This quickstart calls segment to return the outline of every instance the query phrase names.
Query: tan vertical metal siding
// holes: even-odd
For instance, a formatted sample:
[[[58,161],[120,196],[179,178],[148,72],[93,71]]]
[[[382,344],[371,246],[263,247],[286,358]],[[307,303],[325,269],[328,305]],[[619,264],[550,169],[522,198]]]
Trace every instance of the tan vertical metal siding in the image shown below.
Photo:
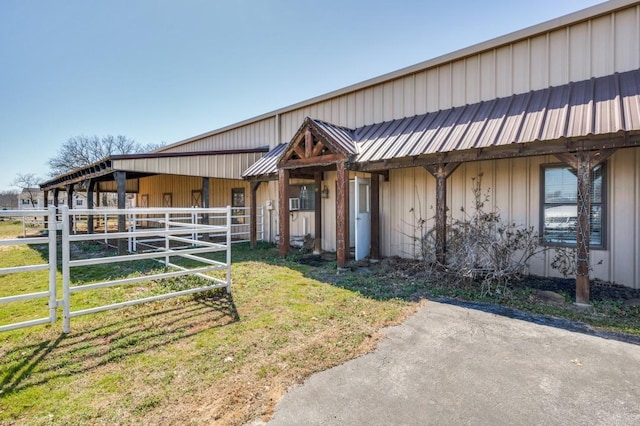
[[[482,173],[482,192],[490,191],[490,200],[485,209],[498,208],[503,220],[522,226],[531,226],[539,230],[541,194],[541,166],[547,164],[558,164],[558,159],[552,156],[533,157],[466,163],[461,165],[447,180],[447,200],[450,216],[461,219],[473,209],[474,198],[471,190],[472,180]],[[640,289],[640,216],[628,213],[640,207],[640,148],[629,148],[618,151],[607,163],[607,250],[591,250],[593,277],[633,287]],[[394,256],[413,257],[419,249],[418,245],[417,219],[426,219],[429,227],[433,226],[435,199],[435,180],[425,169],[419,168],[391,169],[389,182],[381,182],[381,252],[383,256]],[[323,250],[335,251],[335,172],[325,173],[326,183],[330,190],[330,198],[323,200]],[[545,255],[533,260],[530,269],[531,273],[544,276],[561,276],[549,266],[553,255],[552,250]],[[277,185],[271,182],[263,192],[271,199],[277,200]],[[292,223],[292,228],[301,233],[301,223]],[[313,215],[308,213],[309,226],[313,225]],[[277,224],[274,218],[273,227]]]

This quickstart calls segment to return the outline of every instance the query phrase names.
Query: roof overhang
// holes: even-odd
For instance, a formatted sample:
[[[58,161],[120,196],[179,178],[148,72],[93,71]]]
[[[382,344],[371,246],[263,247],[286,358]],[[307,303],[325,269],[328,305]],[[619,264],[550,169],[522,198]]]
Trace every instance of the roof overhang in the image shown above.
[[[245,161],[247,165],[252,164],[268,152],[268,146],[251,149],[176,153],[147,153],[111,156],[89,165],[58,176],[41,184],[40,189],[47,190],[56,188],[63,189],[68,185],[75,185],[90,180],[98,182],[112,181],[114,172],[122,171],[127,173],[127,179],[137,179],[149,176],[163,174],[186,175],[232,179],[239,179],[241,176],[236,176],[225,167],[220,167],[220,163],[223,165],[231,159],[236,159]]]

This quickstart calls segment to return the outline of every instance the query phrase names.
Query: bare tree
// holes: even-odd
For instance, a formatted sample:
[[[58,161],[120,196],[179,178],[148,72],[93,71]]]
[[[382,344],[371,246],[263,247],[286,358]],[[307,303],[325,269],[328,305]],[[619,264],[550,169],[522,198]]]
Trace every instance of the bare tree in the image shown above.
[[[33,173],[28,173],[26,174],[18,174],[13,182],[13,186],[20,188],[24,194],[26,194],[29,200],[32,207],[37,207],[37,198],[40,191],[39,182],[42,180]]]
[[[140,145],[133,140],[122,135],[115,136],[109,135],[102,137],[81,135],[68,139],[61,147],[56,156],[50,159],[48,163],[51,168],[51,176],[56,176],[93,163],[112,155],[123,155],[150,151],[156,149],[162,145],[149,144],[145,145]]]

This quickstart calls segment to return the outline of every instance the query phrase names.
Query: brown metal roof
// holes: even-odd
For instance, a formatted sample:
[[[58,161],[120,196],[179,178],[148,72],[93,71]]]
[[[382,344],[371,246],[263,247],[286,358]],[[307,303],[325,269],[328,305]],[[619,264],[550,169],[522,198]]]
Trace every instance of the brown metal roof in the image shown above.
[[[477,149],[519,143],[561,140],[574,140],[621,132],[640,132],[640,69],[629,72],[602,77],[474,104],[435,112],[420,116],[368,126],[355,130],[355,139],[359,153],[356,162],[367,162],[472,149]]]
[[[277,146],[243,172],[243,178],[260,177],[267,179],[271,178],[272,179],[277,178],[277,164],[279,159],[288,145],[287,143],[283,143]]]
[[[598,136],[626,133],[640,134],[640,70],[627,72],[568,84],[416,116],[366,126],[353,130],[347,129],[317,120],[312,121],[338,144],[357,153],[354,161],[361,163],[394,160],[402,158],[536,142],[589,139]],[[243,173],[245,177],[258,176],[257,171],[267,174],[276,174],[277,160],[266,160],[274,151]],[[285,151],[281,144],[276,150]]]

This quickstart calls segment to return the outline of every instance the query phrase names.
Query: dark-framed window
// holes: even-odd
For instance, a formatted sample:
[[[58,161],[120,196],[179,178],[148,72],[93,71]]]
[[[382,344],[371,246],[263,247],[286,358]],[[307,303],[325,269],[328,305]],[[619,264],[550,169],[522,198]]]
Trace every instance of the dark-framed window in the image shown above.
[[[544,244],[563,246],[576,246],[578,212],[577,197],[577,178],[575,170],[563,164],[542,165],[541,178],[542,182],[541,225],[541,239]],[[590,248],[605,248],[606,210],[606,169],[604,163],[593,169],[591,175],[590,200]]]
[[[162,207],[172,207],[173,202],[172,201],[172,193],[168,192],[170,193],[163,193],[162,198]]]
[[[296,184],[290,186],[290,198],[300,198],[300,211],[315,211],[315,184]]]
[[[246,222],[244,216],[246,215],[245,206],[245,188],[232,188],[231,193],[232,220],[232,223],[237,224],[243,224]]]
[[[191,193],[191,203],[192,207],[202,207],[202,190],[192,190]]]

